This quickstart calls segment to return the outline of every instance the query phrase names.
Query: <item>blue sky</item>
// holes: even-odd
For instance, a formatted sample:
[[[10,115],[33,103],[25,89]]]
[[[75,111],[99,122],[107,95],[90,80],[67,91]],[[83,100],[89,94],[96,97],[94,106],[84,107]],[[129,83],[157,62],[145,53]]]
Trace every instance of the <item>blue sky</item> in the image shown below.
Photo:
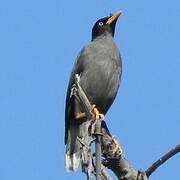
[[[116,29],[115,40],[121,52],[123,64],[123,73],[121,87],[115,102],[106,117],[107,123],[111,131],[122,145],[125,155],[135,167],[145,169],[153,162],[163,154],[180,142],[180,34],[180,4],[178,0],[167,1],[159,0],[145,1],[141,0],[133,1],[116,1],[98,0],[85,1],[33,0],[29,1],[17,0],[0,1],[0,111],[0,180],[48,180],[85,179],[81,173],[66,173],[64,167],[64,106],[67,84],[73,63],[80,49],[91,40],[91,28],[96,20],[118,10],[122,10],[123,14],[119,19]],[[178,155],[165,164],[155,173],[151,176],[151,180],[168,179],[180,179],[178,170],[180,165],[180,156]]]

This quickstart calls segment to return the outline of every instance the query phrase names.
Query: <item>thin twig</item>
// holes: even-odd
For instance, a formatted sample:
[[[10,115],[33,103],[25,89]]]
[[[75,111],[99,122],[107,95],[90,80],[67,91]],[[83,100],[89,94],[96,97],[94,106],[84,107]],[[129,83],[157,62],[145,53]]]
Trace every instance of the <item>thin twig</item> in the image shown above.
[[[95,133],[96,137],[95,143],[95,147],[96,151],[95,149],[96,157],[96,180],[101,180],[101,134],[100,136],[101,130],[101,120],[97,120],[96,123],[95,131],[96,135]]]
[[[90,103],[88,99],[88,98],[80,85],[80,77],[77,73],[75,76],[75,77],[76,95],[81,104],[86,115],[88,120],[90,121],[94,119],[92,112],[93,107]],[[101,180],[101,147],[101,120],[96,120],[95,123],[95,129],[93,133],[94,134],[96,138],[95,143],[96,161],[96,180]]]
[[[172,157],[173,156],[180,152],[180,144],[177,145],[177,146],[164,155],[158,160],[149,167],[145,172],[148,178],[159,166],[160,166],[166,161]]]
[[[92,115],[91,110],[92,112],[92,106],[89,101],[86,95],[81,87],[79,83],[80,81],[80,76],[77,74],[75,74],[75,84],[77,89],[76,94],[77,95],[84,110],[86,115],[90,121],[91,118],[92,120]]]

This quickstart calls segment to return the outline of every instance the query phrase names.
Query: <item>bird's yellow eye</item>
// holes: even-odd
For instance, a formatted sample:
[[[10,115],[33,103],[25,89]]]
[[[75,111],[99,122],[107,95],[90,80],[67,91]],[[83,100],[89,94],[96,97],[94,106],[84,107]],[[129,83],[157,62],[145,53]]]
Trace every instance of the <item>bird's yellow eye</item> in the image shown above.
[[[99,26],[103,26],[103,22],[99,22]]]

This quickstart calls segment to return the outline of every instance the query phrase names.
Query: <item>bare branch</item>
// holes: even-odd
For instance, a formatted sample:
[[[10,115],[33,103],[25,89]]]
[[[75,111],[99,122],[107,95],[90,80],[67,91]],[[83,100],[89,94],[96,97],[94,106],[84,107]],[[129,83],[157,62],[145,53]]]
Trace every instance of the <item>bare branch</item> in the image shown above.
[[[101,180],[101,120],[97,120],[95,127],[95,134],[96,138],[95,143],[95,147],[96,151],[95,149],[96,159],[96,180]]]
[[[86,95],[81,87],[79,83],[80,79],[79,75],[75,74],[75,92],[74,94],[82,106],[87,117],[90,123],[89,124],[90,127],[91,126],[90,140],[91,138],[93,142],[93,137],[91,137],[91,136],[95,136],[96,148],[96,153],[95,151],[96,159],[96,164],[94,168],[93,157],[92,160],[89,165],[85,165],[86,169],[86,173],[89,180],[89,174],[93,174],[96,176],[96,180],[107,180],[108,178],[106,174],[102,168],[104,164],[104,166],[112,170],[119,180],[148,180],[148,177],[161,165],[170,158],[179,152],[180,152],[180,144],[178,145],[163,156],[145,171],[141,171],[137,170],[132,166],[130,164],[124,157],[122,153],[122,150],[120,146],[110,133],[106,125],[105,121],[100,121],[102,120],[95,121],[94,116],[92,112],[93,107],[90,103]],[[89,144],[89,149],[91,149],[91,141]],[[88,157],[92,157],[91,153]]]
[[[96,164],[95,168],[96,172],[95,171],[96,176],[96,180],[101,180],[103,175],[105,178],[105,174],[102,175],[101,170],[101,120],[97,120],[94,122],[94,126],[95,126],[90,134],[95,136],[95,144]],[[76,94],[75,92],[76,97],[80,102],[83,108],[88,119],[88,120],[92,121],[95,120],[95,119],[92,113],[93,106],[90,103],[86,95],[81,87],[79,83],[80,82],[80,78],[78,74],[76,74],[75,76],[75,80]],[[91,145],[90,143],[89,146]]]
[[[145,172],[147,176],[148,177],[160,166],[166,161],[169,159],[173,156],[180,152],[180,144],[179,144],[174,148],[169,151],[169,152],[164,155],[149,167]]]
[[[122,150],[120,146],[117,142],[111,135],[108,130],[105,124],[103,124],[102,127],[102,135],[103,133],[102,140],[102,144],[101,142],[102,148],[102,155],[104,158],[102,162],[104,166],[111,170],[112,170],[119,180],[147,180],[146,174],[143,172],[141,172],[132,167],[128,161],[126,160],[122,154]]]
[[[75,80],[76,94],[75,92],[76,97],[80,102],[80,103],[82,106],[85,112],[85,113],[89,120],[91,120],[93,117],[92,112],[91,114],[92,108],[93,108],[88,99],[86,95],[81,87],[79,83],[80,81],[80,76],[77,74],[75,74]]]

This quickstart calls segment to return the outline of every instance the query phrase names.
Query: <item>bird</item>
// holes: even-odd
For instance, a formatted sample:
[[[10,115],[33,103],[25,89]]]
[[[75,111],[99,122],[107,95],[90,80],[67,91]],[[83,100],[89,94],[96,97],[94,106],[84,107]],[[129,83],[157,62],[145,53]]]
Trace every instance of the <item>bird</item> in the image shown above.
[[[93,105],[93,112],[97,118],[104,117],[108,110],[111,106],[117,94],[121,80],[122,69],[122,65],[120,52],[118,48],[115,43],[114,38],[116,22],[121,14],[121,12],[119,11],[115,13],[100,19],[95,23],[92,29],[91,41],[85,46],[82,49],[78,55],[75,62],[71,73],[67,90],[66,98],[65,111],[65,144],[66,148],[65,161],[65,166],[68,171],[77,171],[80,165],[81,159],[81,155],[80,144],[77,138],[84,138],[84,141],[86,141],[87,128],[86,114],[83,112],[82,107],[78,100],[73,96],[71,96],[73,86],[75,82],[74,78],[77,73],[81,79],[79,83],[91,104]]]

